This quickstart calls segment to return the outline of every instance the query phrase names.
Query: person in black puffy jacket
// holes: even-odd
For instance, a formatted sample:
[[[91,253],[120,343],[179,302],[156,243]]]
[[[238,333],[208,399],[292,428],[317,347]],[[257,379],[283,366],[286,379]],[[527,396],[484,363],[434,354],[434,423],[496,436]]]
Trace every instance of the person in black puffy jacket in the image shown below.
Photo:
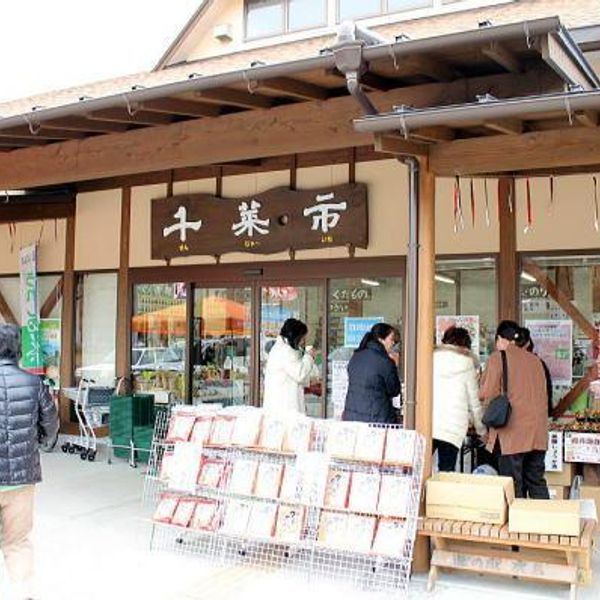
[[[20,369],[18,365],[20,334],[18,327],[11,325],[0,325],[0,522],[1,526],[0,547],[13,588],[14,597],[20,600],[33,598],[33,552],[30,538],[33,520],[34,484],[41,481],[39,446],[39,437],[52,439],[57,435],[59,422],[56,407],[46,387],[39,377]]]
[[[348,366],[348,388],[343,416],[344,421],[357,421],[373,423],[397,423],[396,411],[391,400],[401,393],[401,382],[398,374],[399,356],[393,349],[399,338],[398,330],[386,323],[377,323],[363,338],[358,348],[353,355]]]

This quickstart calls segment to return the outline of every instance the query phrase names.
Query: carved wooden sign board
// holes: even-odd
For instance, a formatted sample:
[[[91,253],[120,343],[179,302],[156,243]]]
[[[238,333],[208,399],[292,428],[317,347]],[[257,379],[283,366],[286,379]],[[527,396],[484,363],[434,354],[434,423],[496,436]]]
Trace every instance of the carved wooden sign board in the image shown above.
[[[275,188],[259,194],[234,199],[202,194],[181,195],[152,200],[151,213],[151,247],[153,259],[169,259],[180,256],[201,255],[220,255],[232,252],[245,252],[267,254],[281,251],[346,246],[366,248],[368,243],[368,216],[367,189],[365,184],[347,184],[318,190],[291,190],[287,188]]]

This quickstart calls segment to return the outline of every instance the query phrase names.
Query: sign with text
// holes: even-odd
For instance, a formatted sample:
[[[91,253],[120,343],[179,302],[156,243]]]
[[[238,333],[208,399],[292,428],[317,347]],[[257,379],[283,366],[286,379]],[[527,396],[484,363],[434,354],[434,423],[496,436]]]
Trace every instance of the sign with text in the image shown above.
[[[266,254],[289,250],[311,249],[351,245],[360,248],[366,248],[368,243],[367,189],[365,184],[348,184],[317,190],[291,190],[287,188],[277,188],[247,197],[232,199],[203,194],[182,195],[153,200],[151,214],[152,259],[169,259],[181,256],[200,255],[220,255],[232,252],[246,252]]]
[[[43,374],[43,360],[40,339],[40,321],[38,299],[37,254],[37,245],[32,245],[21,248],[20,253],[20,293],[21,315],[21,367],[36,374]]]
[[[545,457],[545,472],[561,472],[563,469],[563,431],[550,430],[548,433],[548,448]]]
[[[600,464],[600,434],[596,433],[565,432],[564,439],[565,462],[580,462],[585,463]]]
[[[572,382],[573,353],[572,320],[526,320],[525,325],[530,330],[531,338],[535,345],[535,353],[545,361],[550,371],[554,385],[570,386]]]
[[[380,317],[344,317],[344,345],[347,347],[358,347],[364,335],[369,332],[374,325],[384,321],[384,317],[378,316]]]

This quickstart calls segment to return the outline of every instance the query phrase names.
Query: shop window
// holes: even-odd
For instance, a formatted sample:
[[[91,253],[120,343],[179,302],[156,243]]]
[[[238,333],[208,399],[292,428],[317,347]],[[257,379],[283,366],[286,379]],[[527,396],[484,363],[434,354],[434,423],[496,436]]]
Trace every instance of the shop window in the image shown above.
[[[402,279],[397,277],[372,277],[367,278],[330,279],[328,299],[328,367],[327,416],[339,418],[343,409],[347,386],[347,378],[346,371],[347,365],[363,334],[367,332],[375,322],[383,321],[395,326],[402,332],[403,284]]]
[[[145,284],[134,286],[134,312],[131,328],[132,335],[131,344],[131,371],[136,390],[153,392],[160,391],[170,392],[176,399],[182,400],[186,398],[185,379],[185,358],[187,325],[186,302],[186,287],[179,283]]]
[[[265,37],[326,25],[326,0],[246,0],[246,37],[250,39]]]
[[[80,275],[77,280],[76,297],[75,340],[75,378],[77,383],[81,378],[89,379],[100,385],[110,386],[114,384],[115,376],[115,355],[117,304],[117,273],[90,273]]]
[[[495,260],[490,258],[477,260],[438,261],[436,268],[436,341],[439,342],[444,332],[450,325],[455,324],[466,327],[470,331],[473,342],[473,350],[483,364],[494,349],[494,341],[497,324],[497,281]]]
[[[380,14],[383,10],[383,5],[382,0],[338,0],[338,18],[340,21],[357,19]]]
[[[217,403],[225,406],[251,404],[251,296],[251,287],[238,288],[199,288],[194,290],[193,336],[192,355],[192,398],[194,403]]]
[[[429,7],[433,5],[433,0],[387,0],[388,4],[387,11],[391,13],[392,12],[398,12],[420,8]]]
[[[531,331],[532,339],[535,345],[534,351],[544,359],[550,370],[554,385],[554,398],[556,402],[584,376],[587,370],[594,362],[594,350],[592,341],[582,328],[587,323],[592,331],[600,326],[600,257],[588,256],[575,257],[529,258],[524,259],[521,277],[521,317],[524,323]],[[586,389],[572,406],[572,410],[581,410],[588,406],[588,394]],[[573,321],[564,309],[574,306],[580,316],[580,321]],[[553,286],[547,286],[549,280]],[[558,295],[553,287],[559,290]],[[533,269],[527,267],[533,264]]]
[[[315,361],[315,367],[305,390],[305,401],[306,411],[309,416],[321,418],[324,414],[322,383],[323,379],[322,364],[323,348],[324,293],[323,286],[317,285],[295,285],[293,286],[270,286],[261,288],[260,352],[261,362],[261,387],[264,382],[263,374],[269,352],[277,337],[285,320],[289,318],[296,318],[306,323],[308,330],[306,345],[314,347],[318,352]]]

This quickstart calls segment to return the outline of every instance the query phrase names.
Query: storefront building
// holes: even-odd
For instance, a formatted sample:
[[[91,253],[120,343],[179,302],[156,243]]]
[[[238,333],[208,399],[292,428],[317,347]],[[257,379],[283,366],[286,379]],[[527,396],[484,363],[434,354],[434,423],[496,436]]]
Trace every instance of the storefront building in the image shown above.
[[[557,14],[569,28],[584,28],[587,59],[574,47],[569,58],[594,65],[594,27],[600,20],[596,3],[539,2],[484,1],[439,2],[240,2],[206,2],[152,72],[108,87],[119,107],[94,105],[84,115],[77,97],[103,95],[93,86],[39,102],[57,113],[47,117],[23,103],[9,103],[1,113],[27,124],[0,132],[0,145],[8,151],[0,157],[0,181],[11,190],[25,189],[29,205],[13,193],[0,211],[0,314],[5,321],[20,322],[19,249],[37,243],[39,314],[49,330],[60,328],[60,346],[48,351],[48,364],[60,370],[60,386],[69,387],[83,377],[106,384],[130,374],[138,390],[169,393],[180,401],[261,405],[262,373],[268,351],[285,318],[294,316],[309,324],[309,343],[321,350],[319,367],[306,391],[311,416],[339,417],[343,401],[345,367],[361,332],[380,319],[405,329],[409,238],[409,167],[353,131],[345,114],[360,117],[357,101],[347,96],[346,81],[336,67],[297,66],[296,59],[320,60],[318,51],[333,45],[332,28],[344,18],[355,18],[381,35],[429,39],[428,50],[404,68],[401,54],[387,53],[363,79],[373,98],[387,110],[399,103],[463,101],[481,92],[515,95],[561,90],[565,84],[543,55],[532,57],[528,39],[519,34],[523,58],[490,43],[476,60],[465,54],[481,32],[477,20],[484,13],[494,26]],[[516,180],[507,198],[497,177],[437,177],[435,193],[435,310],[439,333],[459,316],[471,330],[482,362],[492,350],[495,325],[503,316],[530,320],[565,320],[564,309],[526,266],[534,263],[591,324],[600,321],[599,269],[596,177],[592,174],[542,174]],[[585,376],[594,358],[594,343],[576,320],[570,330],[570,354],[558,367],[566,371],[556,390],[557,403]],[[194,249],[181,228],[164,233],[170,227],[184,224],[192,241],[196,222],[207,231],[213,214],[208,207],[217,201],[225,229],[211,234],[208,248]],[[298,208],[295,198],[280,199],[288,207],[267,217],[259,212],[270,206],[270,194],[278,190],[311,191],[311,199],[289,223],[279,220]],[[365,217],[346,218],[350,202],[343,186],[365,185]],[[451,53],[458,45],[452,34],[473,29],[472,36],[447,62],[431,60],[435,39]],[[520,275],[519,287],[506,291],[506,233],[513,236],[514,271]],[[239,74],[237,82],[192,90],[195,80]],[[251,73],[285,61],[296,65],[287,75],[255,76]],[[324,201],[345,204],[332,218],[308,211]],[[182,85],[163,100],[142,97],[145,89]],[[330,141],[315,141],[320,119],[331,120]],[[447,132],[434,128],[420,133],[420,141],[438,142]],[[260,250],[277,228],[284,240],[284,247]],[[531,35],[541,38],[556,25],[534,21]],[[123,162],[110,155],[123,139]],[[578,65],[592,88],[597,76]],[[175,209],[158,218],[160,201]],[[66,430],[69,426],[68,404],[61,413]],[[200,123],[203,129],[185,130],[188,123]],[[510,136],[510,122],[497,129]]]

